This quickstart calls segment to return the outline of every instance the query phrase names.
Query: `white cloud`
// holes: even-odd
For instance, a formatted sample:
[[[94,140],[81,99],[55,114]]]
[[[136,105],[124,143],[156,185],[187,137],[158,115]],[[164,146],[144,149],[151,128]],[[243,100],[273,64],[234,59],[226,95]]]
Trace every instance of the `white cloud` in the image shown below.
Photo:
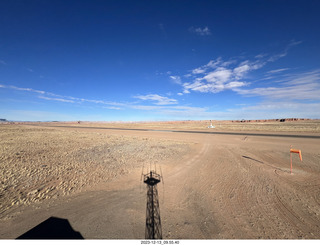
[[[211,93],[217,93],[227,89],[235,89],[246,85],[246,83],[242,82],[235,81],[227,83],[205,83],[198,81],[190,84],[184,84],[184,93],[190,93],[189,89],[190,90],[206,93],[210,92]]]
[[[221,68],[216,69],[215,71],[211,72],[202,78],[209,82],[216,83],[222,83],[227,82],[230,78],[232,74],[231,70],[227,69],[221,67]]]
[[[196,74],[201,74],[205,72],[206,70],[202,68],[197,68],[191,71],[193,72],[191,73]]]
[[[228,89],[243,94],[262,94],[264,91],[256,90],[241,90],[241,87],[247,86],[253,83],[244,80],[250,78],[250,72],[260,69],[268,64],[268,63],[273,62],[280,58],[285,56],[290,48],[301,43],[299,42],[291,41],[283,51],[275,55],[262,54],[255,56],[255,58],[250,60],[243,57],[233,58],[224,62],[221,57],[211,60],[206,64],[193,69],[190,73],[184,76],[188,82],[182,83],[183,93],[189,93],[193,91],[204,93],[217,93]],[[281,68],[268,71],[269,77],[255,80],[257,81],[268,80],[275,79],[277,74],[290,69],[290,68]],[[269,87],[270,95],[273,90]]]
[[[210,30],[207,26],[203,28],[199,27],[197,28],[193,27],[189,28],[189,31],[193,33],[197,33],[195,34],[202,36],[207,36],[211,35],[211,31]]]
[[[133,97],[144,101],[148,100],[155,101],[155,104],[158,105],[166,105],[175,104],[179,103],[176,101],[178,100],[172,99],[155,94],[148,94],[150,95],[145,95],[135,96]]]
[[[226,89],[234,89],[240,87],[246,86],[247,84],[243,82],[234,81],[234,82],[227,83],[225,86]]]
[[[216,68],[212,71],[206,73],[200,77],[195,78],[192,83],[183,83],[183,89],[184,89],[183,93],[190,93],[190,91],[195,91],[205,93],[217,93],[227,89],[233,89],[247,85],[245,84],[247,83],[237,80],[243,77],[245,72],[250,69],[248,65],[243,65],[233,69],[228,69],[224,67],[220,66]],[[218,62],[211,62],[207,63],[212,67],[215,67]],[[221,63],[221,60],[219,60],[219,63]]]
[[[234,69],[233,71],[236,78],[238,79],[243,77],[245,73],[246,73],[250,70],[250,66],[248,64],[244,64],[244,65],[239,66]]]
[[[190,92],[186,87],[183,91],[184,94],[189,94]]]

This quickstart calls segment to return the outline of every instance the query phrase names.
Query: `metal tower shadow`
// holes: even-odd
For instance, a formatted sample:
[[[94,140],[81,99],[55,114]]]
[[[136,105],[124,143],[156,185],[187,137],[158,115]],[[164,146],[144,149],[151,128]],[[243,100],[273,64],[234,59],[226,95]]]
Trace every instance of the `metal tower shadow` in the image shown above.
[[[160,212],[158,196],[157,185],[160,181],[161,176],[154,171],[150,171],[148,174],[144,175],[144,183],[147,184],[147,195],[146,218],[145,239],[162,239],[162,230],[161,225]]]

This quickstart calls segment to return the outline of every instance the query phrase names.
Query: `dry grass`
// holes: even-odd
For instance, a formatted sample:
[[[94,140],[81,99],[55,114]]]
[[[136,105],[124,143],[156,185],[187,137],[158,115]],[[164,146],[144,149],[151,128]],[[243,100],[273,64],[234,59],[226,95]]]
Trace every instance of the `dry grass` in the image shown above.
[[[0,175],[1,179],[0,188],[0,214],[14,205],[28,204],[77,192],[101,182],[108,181],[120,175],[126,174],[136,168],[141,168],[142,164],[161,162],[171,158],[177,157],[188,150],[188,144],[166,140],[157,140],[146,138],[118,136],[87,132],[67,131],[26,126],[8,125],[0,125]]]

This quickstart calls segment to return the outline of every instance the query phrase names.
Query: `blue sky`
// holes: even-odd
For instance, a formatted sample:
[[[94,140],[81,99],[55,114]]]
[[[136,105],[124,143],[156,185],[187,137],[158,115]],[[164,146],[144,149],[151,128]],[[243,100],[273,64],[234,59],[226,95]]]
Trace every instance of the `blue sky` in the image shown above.
[[[11,120],[44,121],[56,120],[63,121],[83,120],[90,121],[121,121],[259,119],[293,117],[320,118],[320,1],[286,1],[280,0],[256,1],[119,1],[69,1],[1,0],[0,5],[0,118]]]

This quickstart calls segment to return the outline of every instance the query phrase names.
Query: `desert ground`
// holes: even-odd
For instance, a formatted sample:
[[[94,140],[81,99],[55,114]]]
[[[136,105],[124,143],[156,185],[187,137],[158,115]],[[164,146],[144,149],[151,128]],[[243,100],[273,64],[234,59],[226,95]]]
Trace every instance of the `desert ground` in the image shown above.
[[[0,124],[0,239],[15,239],[51,217],[56,217],[68,220],[73,229],[86,239],[145,239],[146,201],[146,187],[141,178],[142,172],[146,173],[152,168],[162,175],[163,179],[157,186],[159,199],[163,239],[320,239],[320,120],[300,120],[283,122],[275,121],[245,122],[213,121],[214,128],[208,128],[209,121],[159,122],[131,123],[94,123],[84,122],[56,123]],[[297,154],[293,154],[293,171],[290,175],[290,145],[302,151],[302,163]]]

